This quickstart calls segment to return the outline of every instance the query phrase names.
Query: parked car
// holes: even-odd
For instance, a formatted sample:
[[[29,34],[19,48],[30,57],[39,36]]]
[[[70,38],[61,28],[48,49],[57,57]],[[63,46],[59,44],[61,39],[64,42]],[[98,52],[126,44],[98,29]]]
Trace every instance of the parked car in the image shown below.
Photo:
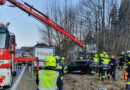
[[[80,60],[74,61],[67,65],[68,67],[68,73],[77,73],[90,74],[91,72],[91,62],[88,58],[87,60]]]

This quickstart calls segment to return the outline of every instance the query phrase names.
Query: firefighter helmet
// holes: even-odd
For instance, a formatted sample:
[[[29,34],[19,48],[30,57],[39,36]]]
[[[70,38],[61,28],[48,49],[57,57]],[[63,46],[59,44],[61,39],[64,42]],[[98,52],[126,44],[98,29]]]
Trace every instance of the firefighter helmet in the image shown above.
[[[55,56],[56,61],[57,60],[60,60],[60,56]]]
[[[104,57],[104,54],[102,54],[98,55],[102,58]]]
[[[109,58],[109,56],[107,55],[105,55],[105,58]]]
[[[66,59],[63,57],[61,57],[61,60],[64,61]]]
[[[107,54],[104,50],[103,53],[105,56]]]
[[[125,53],[123,50],[120,54],[120,55],[124,55]]]
[[[51,56],[47,56],[44,61],[44,67],[56,67],[56,61],[55,57]]]
[[[94,58],[95,56],[97,59],[98,55],[99,54],[94,54]]]

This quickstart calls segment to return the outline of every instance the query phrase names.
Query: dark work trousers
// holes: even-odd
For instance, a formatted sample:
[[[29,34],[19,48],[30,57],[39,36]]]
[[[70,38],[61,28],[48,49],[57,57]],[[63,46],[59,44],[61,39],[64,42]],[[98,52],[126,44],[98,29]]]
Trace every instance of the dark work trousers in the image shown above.
[[[111,75],[114,81],[116,81],[116,76],[117,68],[115,67],[116,68],[112,68],[110,69]]]
[[[60,80],[60,83],[59,90],[63,90],[63,80]]]
[[[101,73],[102,75],[102,69],[103,71],[102,67],[99,67],[99,71],[98,69],[99,75],[99,80],[101,80],[101,75],[102,77]]]
[[[103,69],[102,72],[102,81],[106,80],[105,79],[105,78],[106,73],[108,77],[109,76],[109,69]],[[109,79],[110,78],[108,78],[108,79]]]
[[[126,70],[128,74],[127,77],[126,90],[130,90],[130,66],[129,64]]]
[[[123,69],[124,64],[123,60],[120,60],[119,65],[119,69]]]
[[[111,72],[109,68],[107,71],[107,78],[110,79],[111,73],[110,75]]]
[[[95,75],[96,71],[96,68],[98,67],[92,66],[92,68],[91,75]]]

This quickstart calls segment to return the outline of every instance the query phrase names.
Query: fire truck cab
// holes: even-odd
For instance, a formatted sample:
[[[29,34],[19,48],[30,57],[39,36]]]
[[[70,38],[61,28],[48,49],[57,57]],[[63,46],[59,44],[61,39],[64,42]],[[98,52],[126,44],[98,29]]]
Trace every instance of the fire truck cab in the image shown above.
[[[16,75],[16,62],[14,62],[15,52],[15,45],[16,47],[15,39],[15,35],[11,33],[8,31],[8,27],[3,24],[0,24],[0,87],[9,86],[11,86],[13,81],[13,76]]]

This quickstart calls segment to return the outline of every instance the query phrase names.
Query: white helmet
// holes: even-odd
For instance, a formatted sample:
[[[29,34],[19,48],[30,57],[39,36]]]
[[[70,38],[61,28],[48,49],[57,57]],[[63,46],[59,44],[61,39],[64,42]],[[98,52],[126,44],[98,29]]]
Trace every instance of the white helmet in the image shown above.
[[[84,57],[80,57],[80,60],[84,59],[82,58]]]
[[[54,57],[58,60],[60,60],[60,56],[56,56]]]
[[[130,54],[130,51],[129,50],[125,52],[128,54]]]
[[[122,50],[121,55],[124,55],[126,53],[123,51]]]

